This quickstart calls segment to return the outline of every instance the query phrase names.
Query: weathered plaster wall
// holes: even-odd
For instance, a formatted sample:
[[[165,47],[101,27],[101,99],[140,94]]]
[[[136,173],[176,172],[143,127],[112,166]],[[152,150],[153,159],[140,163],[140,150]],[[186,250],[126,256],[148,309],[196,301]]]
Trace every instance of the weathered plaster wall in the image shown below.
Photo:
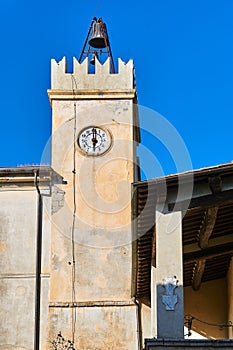
[[[62,324],[64,309],[63,304],[82,303],[82,309],[77,306],[77,323],[75,329],[76,344],[82,343],[81,348],[135,349],[135,342],[137,331],[136,306],[121,306],[121,303],[128,305],[131,301],[132,250],[131,245],[131,184],[134,180],[135,144],[133,140],[134,118],[132,97],[128,97],[125,89],[133,89],[133,71],[132,62],[127,65],[120,63],[120,74],[112,75],[108,74],[105,68],[97,67],[97,73],[89,76],[85,69],[85,62],[81,67],[76,61],[72,86],[72,76],[65,73],[64,62],[57,64],[53,62],[52,85],[49,95],[52,100],[53,119],[52,152],[52,168],[65,178],[68,184],[58,186],[64,193],[64,205],[52,215],[50,315],[49,339],[53,339],[59,331],[64,331],[70,340],[73,321],[69,316]],[[98,126],[108,131],[112,141],[111,147],[105,154],[95,157],[86,155],[79,149],[77,141],[79,134],[85,127]],[[104,302],[102,306],[90,307],[89,302],[98,303]],[[116,96],[120,89],[125,99]],[[113,98],[105,98],[105,93],[111,93]],[[117,303],[109,309],[108,302]],[[74,219],[74,191],[76,210]],[[67,99],[67,94],[71,94],[72,99]],[[97,94],[91,99],[89,94]],[[99,94],[96,93],[93,89],[99,89]],[[96,329],[95,338],[91,336]],[[72,87],[79,91],[71,91]],[[74,165],[76,174],[74,179]],[[71,312],[69,307],[66,313]],[[106,89],[104,94],[101,89]]]
[[[36,248],[35,244],[37,219],[37,194],[34,188],[28,188],[23,190],[18,187],[17,189],[1,189],[0,194],[0,200],[1,204],[0,211],[0,298],[1,302],[0,313],[0,349],[5,350],[11,349],[24,350],[30,350],[33,348],[34,326],[35,281],[35,266]],[[46,239],[44,243],[42,290],[41,340],[44,344],[46,336],[46,321],[48,297],[49,281],[48,275],[49,261],[48,246],[49,248],[49,233],[46,229],[50,226],[47,214],[44,214],[45,230]]]
[[[82,350],[88,350],[93,349],[97,350],[108,349],[121,349],[134,350],[136,349],[135,345],[138,341],[136,332],[132,332],[136,327],[136,307],[133,305],[129,306],[115,306],[81,307],[75,308],[76,318],[75,348]],[[61,330],[62,335],[66,340],[71,339],[72,330],[70,326],[72,323],[72,309],[67,307],[65,308],[50,308],[50,319],[51,335],[49,340],[53,341],[52,334],[56,335],[57,329]]]
[[[86,157],[77,147],[76,156],[76,214],[74,238],[75,244],[77,283],[77,301],[89,300],[123,300],[130,297],[131,277],[131,185],[133,179],[133,156],[132,127],[132,103],[128,101],[118,101],[114,102],[106,101],[78,101],[77,132],[94,123],[108,129],[112,133],[113,141],[111,149],[104,155],[97,157]],[[52,284],[57,290],[51,289],[51,301],[71,301],[70,285],[67,281],[71,274],[72,265],[68,263],[72,260],[71,241],[71,230],[73,219],[73,122],[73,102],[54,101],[53,106],[54,119],[53,144],[53,168],[67,180],[67,184],[59,187],[64,190],[64,207],[53,214],[52,261],[52,279],[59,280],[60,288],[57,288],[57,282]]]
[[[94,89],[103,90],[123,90],[132,89],[134,84],[133,67],[133,61],[131,60],[127,63],[123,62],[119,57],[118,62],[118,74],[110,74],[110,59],[108,58],[103,65],[96,59],[95,66],[95,74],[88,74],[88,57],[80,64],[74,56],[73,61],[73,74],[67,73],[67,64],[66,59],[64,56],[61,61],[57,63],[53,58],[51,64],[51,84],[53,90],[64,90],[68,91],[77,90],[84,90],[84,95]]]
[[[114,102],[106,101],[78,101],[77,124],[78,131],[93,124],[109,129],[113,139],[112,148],[104,155],[95,158],[84,156],[80,150],[76,150],[76,215],[74,235],[75,249],[75,302],[104,301],[113,301],[131,300],[131,266],[132,262],[131,241],[131,185],[133,181],[134,167],[134,150],[132,120],[132,111],[133,107],[131,101],[118,101]],[[73,120],[69,121],[73,114],[73,102],[53,102],[53,109],[55,124],[53,134],[53,168],[67,180],[67,184],[59,188],[64,190],[64,206],[54,214],[52,218],[53,224],[51,245],[52,249],[51,283],[50,302],[72,302],[72,260],[71,237],[73,217]],[[121,319],[123,329],[127,329],[130,325],[127,317]],[[99,332],[107,342],[105,326]],[[81,328],[79,333],[88,340],[88,333],[85,337],[86,330]],[[102,318],[108,317],[103,307],[102,310],[102,314]],[[132,333],[136,333],[135,326],[130,328]],[[122,337],[122,332],[118,332],[119,342]],[[95,309],[91,309],[92,315],[95,319]],[[86,326],[90,323],[90,319],[86,319]]]
[[[141,316],[142,334],[142,339],[150,338],[152,336],[151,327],[151,308],[145,305],[146,304],[141,304]]]

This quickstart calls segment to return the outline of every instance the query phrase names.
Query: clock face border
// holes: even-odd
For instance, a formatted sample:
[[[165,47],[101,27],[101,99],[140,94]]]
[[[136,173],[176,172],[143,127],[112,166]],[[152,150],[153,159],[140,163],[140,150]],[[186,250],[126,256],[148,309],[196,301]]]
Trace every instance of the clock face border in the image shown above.
[[[78,133],[77,142],[79,149],[80,152],[84,155],[90,157],[94,157],[103,155],[107,152],[108,152],[110,148],[111,148],[113,143],[113,139],[112,135],[108,129],[104,127],[95,125],[90,125],[85,127]],[[84,132],[89,130],[90,129],[96,129],[104,132],[106,136],[106,143],[101,150],[98,150],[98,145],[95,152],[91,151],[91,153],[88,149],[88,145],[86,151],[82,144],[85,141],[81,142],[81,138]],[[92,134],[90,133],[86,135],[86,139],[88,136],[89,140],[91,136],[89,137],[88,135]],[[98,132],[96,136],[98,139],[99,135]],[[85,140],[85,138],[82,139]],[[86,143],[87,145],[87,140]]]

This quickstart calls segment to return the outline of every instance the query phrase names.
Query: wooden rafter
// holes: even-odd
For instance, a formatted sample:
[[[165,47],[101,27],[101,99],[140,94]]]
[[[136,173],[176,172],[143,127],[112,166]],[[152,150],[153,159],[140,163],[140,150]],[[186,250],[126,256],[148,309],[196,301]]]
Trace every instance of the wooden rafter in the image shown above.
[[[227,235],[223,235],[216,237],[214,237],[209,241],[208,248],[215,247],[213,246],[219,245],[217,246],[224,244],[233,242],[233,231],[232,229],[232,233]],[[183,249],[184,254],[186,254],[192,252],[199,252],[200,250],[200,248],[197,243],[193,243],[184,246]]]
[[[212,233],[217,218],[218,208],[217,206],[215,207],[211,207],[206,209],[204,219],[200,228],[199,239],[199,247],[202,249],[204,249],[208,247],[209,239]]]
[[[192,283],[192,287],[195,291],[199,290],[201,283],[205,268],[206,260],[207,259],[204,259],[197,261],[194,268],[193,275]]]
[[[202,249],[206,249],[208,246],[209,240],[214,228],[217,217],[218,209],[218,207],[211,207],[206,210],[204,215],[204,219],[201,225],[199,235],[199,247]],[[199,290],[205,269],[206,260],[207,259],[203,258],[196,263],[193,274],[192,282],[192,286],[194,290]]]
[[[195,197],[190,200],[186,200],[178,202],[170,203],[168,205],[168,210],[171,211],[175,210],[177,211],[189,209],[194,209],[198,207],[208,208],[209,207],[220,206],[218,205],[224,204],[233,203],[233,190],[231,189],[232,190],[221,191],[223,192],[203,196]]]
[[[202,223],[200,228],[198,240],[198,244],[201,249],[206,249],[209,244],[209,240],[212,234],[216,222],[219,206],[210,207],[205,210],[204,219]],[[204,258],[196,262],[195,267],[193,273],[192,281],[192,285],[193,289],[197,291],[200,288],[205,269],[206,261],[207,260]],[[222,181],[220,176],[216,176],[208,178],[209,186],[213,194],[221,193],[222,189]]]
[[[229,242],[227,243],[218,245],[205,249],[197,251],[186,253],[183,256],[184,263],[187,263],[196,262],[203,259],[211,259],[218,256],[223,255],[228,255],[233,254],[233,242]]]

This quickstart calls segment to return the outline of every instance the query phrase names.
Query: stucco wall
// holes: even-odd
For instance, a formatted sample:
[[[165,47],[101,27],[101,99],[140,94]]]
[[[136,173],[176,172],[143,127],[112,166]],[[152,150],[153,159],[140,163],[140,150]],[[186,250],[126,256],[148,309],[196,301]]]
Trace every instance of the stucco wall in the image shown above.
[[[150,338],[152,336],[151,327],[151,308],[145,305],[146,304],[141,304],[141,319],[142,335],[142,339]]]
[[[0,191],[0,200],[1,204],[0,209],[0,297],[1,301],[0,314],[0,349],[5,350],[17,349],[18,350],[29,350],[33,349],[34,327],[35,284],[36,236],[37,214],[37,194],[34,188],[18,189],[4,189]],[[44,249],[42,275],[42,305],[41,328],[41,340],[45,343],[46,333],[46,322],[49,282],[48,268],[49,266],[49,256],[48,252],[49,242],[49,232],[47,231],[50,224],[46,213],[44,216],[44,229],[46,233],[46,239],[43,245]]]
[[[75,185],[76,203],[75,229],[74,233],[75,249],[77,291],[76,295],[77,301],[92,300],[123,300],[131,297],[131,185],[134,174],[134,149],[132,120],[133,122],[132,101],[79,101],[77,108],[77,136],[82,129],[93,124],[108,129],[112,136],[112,146],[106,154],[96,157],[89,157],[83,154],[77,146],[75,155],[76,161],[76,181]],[[66,185],[60,186],[64,191],[64,206],[53,215],[52,254],[52,278],[51,301],[71,301],[71,285],[69,281],[72,266],[68,263],[72,260],[71,241],[71,234],[73,219],[73,199],[74,187],[73,177],[74,107],[74,101],[53,101],[53,158],[52,167],[68,181]],[[59,286],[54,282],[60,279]]]
[[[199,291],[194,291],[192,287],[188,287],[184,288],[184,296],[185,314],[190,314],[204,321],[209,323],[220,324],[226,324],[228,320],[227,317],[227,289],[226,278],[203,283],[202,283]],[[223,339],[228,337],[227,330],[226,328],[215,327],[193,320],[193,330],[208,338],[219,339]]]
[[[134,180],[135,144],[133,140],[133,100],[87,100],[77,101],[76,106],[73,101],[53,100],[53,146],[52,165],[53,169],[63,176],[67,184],[58,186],[64,193],[64,206],[54,213],[52,217],[52,225],[51,250],[52,254],[51,267],[51,278],[50,305],[54,303],[89,302],[93,301],[104,302],[112,301],[119,302],[124,301],[129,302],[131,297],[132,254],[131,241],[131,184]],[[102,128],[108,131],[111,138],[111,146],[105,154],[94,157],[85,155],[79,148],[77,143],[78,135],[85,128],[93,125]],[[115,325],[119,321],[116,344],[124,344],[130,340],[124,337],[125,332],[131,334],[130,338],[135,340],[136,332],[136,319],[127,313],[121,318],[122,308],[116,306],[107,330],[103,321],[102,338],[102,346],[107,342],[112,342],[108,335],[115,332]],[[83,339],[88,341],[90,334],[91,320],[99,317],[103,320],[109,316],[104,307],[96,309],[92,308],[88,309],[90,314],[77,328],[77,334],[82,334]],[[74,209],[74,189],[75,191],[76,209],[73,235],[74,251],[72,247],[72,229]],[[50,324],[49,338],[53,338],[59,330]],[[76,131],[74,135],[75,107],[77,120]],[[76,176],[74,185],[74,158],[75,156]],[[75,277],[73,273],[73,251],[75,262]],[[50,321],[54,316],[50,306]],[[125,345],[119,345],[117,349],[125,349]],[[75,298],[71,296],[73,288],[75,289]],[[89,339],[89,349],[93,340]],[[76,147],[74,152],[74,141]]]
[[[137,312],[135,304],[130,306],[117,306],[79,307],[74,310],[76,319],[75,336],[75,349],[86,350],[94,349],[96,350],[109,349],[107,350],[120,349],[135,350],[138,339],[138,335],[136,331],[131,332],[137,328]],[[54,308],[50,307],[50,333],[49,342],[53,341],[58,333],[57,330],[61,330],[62,336],[67,340],[72,340],[72,309],[67,307],[61,308]]]

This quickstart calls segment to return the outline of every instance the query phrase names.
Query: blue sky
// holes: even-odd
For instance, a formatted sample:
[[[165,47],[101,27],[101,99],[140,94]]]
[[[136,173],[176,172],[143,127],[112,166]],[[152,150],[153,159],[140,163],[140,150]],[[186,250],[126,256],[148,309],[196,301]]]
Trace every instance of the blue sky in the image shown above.
[[[46,91],[50,86],[50,61],[52,57],[59,61],[63,56],[67,57],[70,70],[73,56],[79,57],[92,17],[102,16],[107,25],[114,58],[120,57],[126,61],[132,58],[135,64],[139,104],[159,113],[175,129],[182,139],[192,162],[185,162],[177,167],[176,154],[174,159],[173,151],[177,151],[182,161],[183,155],[176,143],[175,137],[173,150],[167,149],[166,140],[161,142],[155,136],[157,119],[149,116],[152,127],[151,133],[143,130],[147,113],[141,116],[143,146],[140,150],[142,169],[149,163],[146,153],[152,152],[158,163],[151,166],[145,176],[153,177],[186,170],[233,161],[232,147],[233,119],[233,0],[152,0],[141,2],[120,0],[116,2],[106,1],[43,0],[36,2],[25,0],[6,0],[0,4],[1,48],[1,122],[0,137],[1,147],[0,166],[5,167],[21,165],[40,164],[42,151],[51,133],[51,110]],[[164,133],[170,143],[172,137],[165,126]]]

